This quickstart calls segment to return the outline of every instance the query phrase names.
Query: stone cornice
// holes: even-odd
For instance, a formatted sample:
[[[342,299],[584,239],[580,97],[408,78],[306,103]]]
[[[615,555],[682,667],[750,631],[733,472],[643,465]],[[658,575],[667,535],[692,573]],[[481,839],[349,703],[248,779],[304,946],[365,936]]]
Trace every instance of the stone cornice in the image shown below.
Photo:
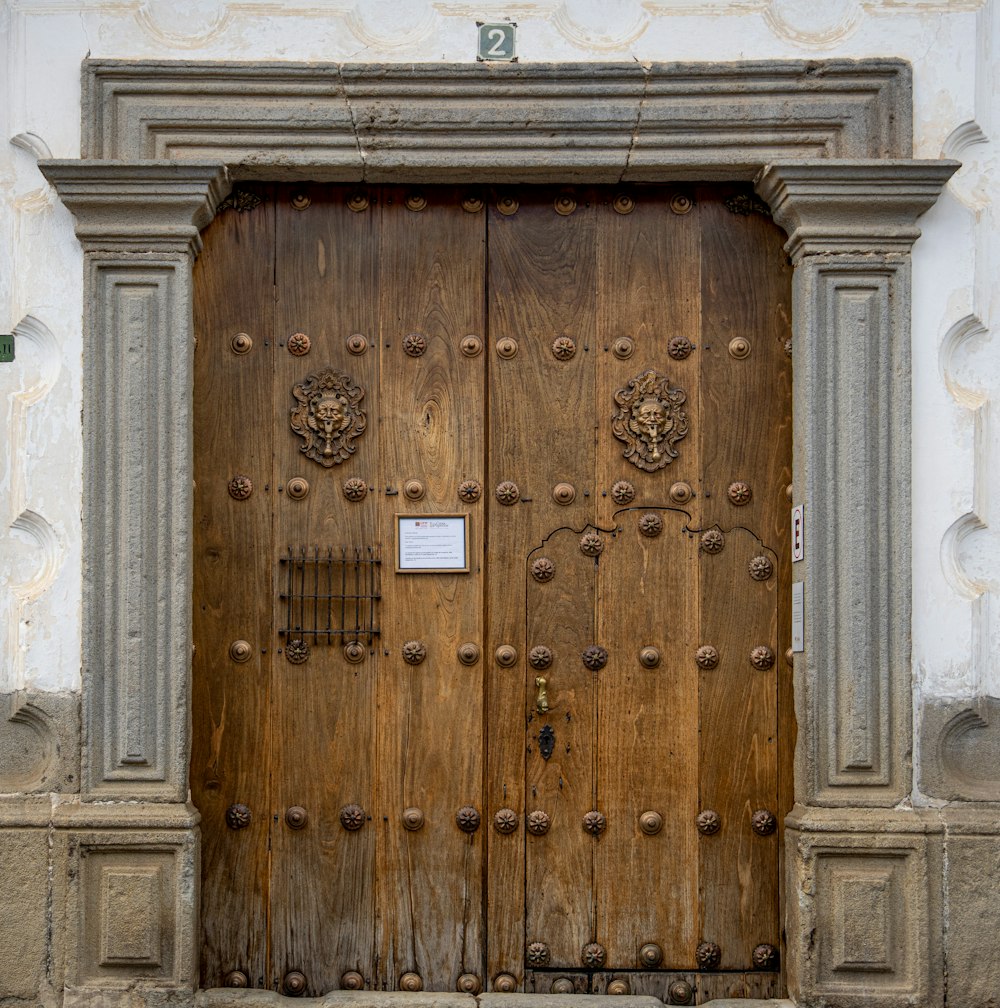
[[[200,231],[211,219],[226,190],[226,170],[219,162],[139,162],[55,160],[41,160],[38,166],[76,219],[76,233],[86,251],[147,252],[196,252],[200,247]]]
[[[642,63],[526,64],[338,64],[85,61],[83,68],[83,156],[90,158],[219,160],[239,178],[309,178],[329,181],[490,182],[587,180],[597,182],[751,178],[765,164],[793,158],[901,158],[912,154],[910,66],[896,59],[769,61],[722,64]]]
[[[757,192],[770,205],[775,222],[790,236],[785,248],[795,261],[805,255],[838,253],[857,254],[907,252],[920,233],[915,221],[934,204],[943,187],[960,165],[958,161],[938,160],[841,161],[816,159],[772,164],[763,169],[755,181]]]

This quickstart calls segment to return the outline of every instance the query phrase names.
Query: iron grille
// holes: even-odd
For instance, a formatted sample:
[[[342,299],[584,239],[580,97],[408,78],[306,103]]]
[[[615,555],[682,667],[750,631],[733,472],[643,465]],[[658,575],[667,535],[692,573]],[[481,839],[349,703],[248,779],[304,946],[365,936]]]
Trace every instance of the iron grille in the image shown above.
[[[341,643],[356,640],[370,646],[380,633],[376,611],[380,598],[380,550],[376,547],[289,547],[281,561],[283,590],[279,595],[285,606],[285,624],[279,632],[287,638],[312,639],[314,643]]]

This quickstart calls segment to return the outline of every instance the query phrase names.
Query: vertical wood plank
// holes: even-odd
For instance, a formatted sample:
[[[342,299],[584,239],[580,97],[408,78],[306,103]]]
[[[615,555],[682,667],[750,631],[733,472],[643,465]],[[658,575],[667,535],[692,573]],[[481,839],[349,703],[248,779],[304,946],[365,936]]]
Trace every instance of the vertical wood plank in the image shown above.
[[[194,329],[196,337],[194,392],[194,580],[191,792],[202,817],[202,922],[201,985],[219,987],[230,970],[245,972],[252,987],[267,984],[267,934],[269,802],[269,681],[272,655],[269,608],[258,603],[271,595],[272,568],[269,558],[272,498],[269,490],[271,457],[270,402],[274,204],[268,187],[259,187],[264,202],[251,213],[225,212],[205,230],[203,251],[195,267]],[[252,815],[249,827],[237,831],[226,827],[225,812],[233,804],[247,805]],[[226,486],[235,475],[250,476],[255,490],[247,500],[233,500]],[[253,342],[248,353],[235,354],[232,339],[242,332]],[[236,662],[229,651],[235,641],[247,642],[247,660]],[[249,417],[263,418],[257,437],[243,437]]]
[[[697,924],[697,848],[693,825],[697,788],[697,676],[691,660],[691,645],[699,611],[696,568],[697,542],[683,529],[698,517],[700,460],[699,414],[700,234],[697,212],[677,213],[671,207],[672,189],[638,187],[624,193],[633,208],[604,189],[600,217],[600,352],[597,388],[597,479],[600,513],[623,530],[600,566],[599,636],[609,649],[609,665],[601,672],[597,748],[599,803],[606,808],[610,827],[598,846],[597,879],[599,930],[608,946],[608,966],[628,969],[642,966],[637,954],[650,941],[662,947],[665,967],[689,967]],[[625,445],[613,435],[610,419],[617,408],[614,395],[649,369],[669,379],[670,387],[684,389],[689,434],[676,443],[677,458],[654,472],[643,471],[624,457]],[[638,818],[647,810],[662,814],[664,826],[655,837],[641,833]],[[615,501],[610,489],[621,479],[635,486],[636,500],[624,507]],[[665,530],[656,538],[643,537],[637,527],[646,513],[659,516]],[[670,511],[672,485],[687,481],[697,496]],[[646,646],[659,648],[662,660],[656,669],[642,668],[638,654]],[[686,356],[670,350],[680,338],[693,348]],[[622,339],[632,354],[622,359]],[[654,890],[660,895],[654,901],[643,896]],[[691,205],[674,201],[675,209]]]
[[[475,550],[469,574],[396,574],[388,563],[383,581],[385,632],[383,644],[384,673],[379,684],[378,764],[380,773],[378,886],[380,986],[394,988],[403,972],[417,972],[426,990],[454,990],[462,972],[483,976],[483,853],[488,826],[483,803],[483,660],[466,667],[456,656],[460,643],[483,641],[481,504],[469,510]],[[483,478],[483,356],[469,357],[460,350],[463,337],[484,332],[484,214],[463,211],[459,195],[449,190],[428,190],[426,208],[415,212],[402,204],[400,192],[386,189],[381,210],[380,354],[382,361],[381,416],[382,487],[380,523],[386,544],[393,543],[395,513],[445,513],[463,510],[457,486],[466,478]],[[483,824],[471,835],[459,829],[455,815],[467,805],[483,814]],[[427,645],[426,659],[414,666],[403,660],[403,644],[414,639]],[[422,810],[426,823],[418,832],[404,829],[401,813],[412,806]],[[404,488],[413,479],[424,485],[423,499],[409,501]],[[419,355],[408,355],[406,337],[413,334],[423,347]]]
[[[554,961],[578,965],[580,947],[586,942],[592,905],[590,840],[581,829],[580,818],[593,802],[592,764],[592,742],[589,736],[567,755],[563,740],[559,760],[571,755],[574,770],[561,775],[537,755],[537,734],[543,722],[535,718],[527,728],[532,752],[526,755],[525,720],[535,708],[535,672],[528,660],[528,651],[554,633],[594,631],[586,626],[594,605],[592,593],[569,621],[542,626],[529,608],[526,634],[526,585],[533,591],[529,554],[554,530],[567,525],[582,532],[594,512],[594,446],[591,414],[594,392],[596,255],[594,209],[585,190],[573,194],[577,208],[564,216],[555,211],[556,190],[540,188],[518,190],[519,207],[513,215],[501,213],[495,200],[489,208],[489,468],[487,487],[490,524],[488,596],[489,651],[508,643],[518,651],[517,665],[505,669],[492,662],[488,694],[488,791],[492,808],[509,807],[522,816],[543,806],[549,795],[560,810],[547,837],[526,837],[523,822],[514,839],[491,834],[488,891],[491,978],[501,971],[522,978],[525,942],[542,941],[550,945]],[[592,727],[593,695],[578,695],[562,671],[579,658],[566,653],[551,674],[553,697],[562,697],[562,719],[549,715],[554,725],[571,713],[573,732]],[[496,486],[507,479],[516,483],[522,496],[519,505],[501,506],[493,495]],[[558,482],[573,486],[576,498],[568,505],[557,504],[551,493]],[[573,353],[560,360],[552,351],[558,338],[573,340]],[[517,341],[516,356],[500,357],[497,345],[508,338]],[[552,649],[571,653],[571,645],[558,640]],[[531,877],[525,879],[525,842]],[[525,773],[534,792],[525,791]],[[569,915],[577,907],[583,919]]]
[[[270,559],[278,572],[274,603],[276,657],[272,717],[274,730],[272,876],[273,985],[277,987],[290,969],[305,973],[309,996],[340,987],[343,972],[356,969],[371,984],[375,831],[369,820],[357,831],[346,830],[339,819],[342,807],[355,804],[371,815],[377,801],[374,786],[375,684],[379,666],[377,648],[369,647],[360,664],[346,661],[342,638],[304,638],[311,651],[305,664],[291,664],[284,653],[293,634],[280,638],[277,631],[287,623],[287,567],[277,563],[289,550],[336,557],[378,544],[377,497],[371,492],[359,503],[344,498],[343,483],[354,476],[375,487],[379,461],[379,381],[377,352],[372,348],[357,356],[346,343],[355,332],[373,339],[377,322],[378,253],[373,211],[349,211],[343,187],[283,186],[276,192],[277,240],[274,398],[271,415],[274,432],[275,541]],[[337,369],[366,390],[361,405],[367,415],[367,430],[354,442],[355,452],[343,463],[327,468],[302,454],[302,441],[291,428],[292,387],[327,368]],[[353,592],[351,569],[314,563],[303,568],[305,593]],[[297,357],[288,350],[288,339],[299,331],[311,339],[309,354]],[[284,821],[287,808],[302,806],[309,816],[304,829],[293,829]],[[298,476],[309,481],[309,493],[301,500],[289,498],[287,483]],[[318,614],[306,606],[305,624],[328,615],[318,603]],[[301,211],[292,206],[295,195],[308,197],[311,203]]]

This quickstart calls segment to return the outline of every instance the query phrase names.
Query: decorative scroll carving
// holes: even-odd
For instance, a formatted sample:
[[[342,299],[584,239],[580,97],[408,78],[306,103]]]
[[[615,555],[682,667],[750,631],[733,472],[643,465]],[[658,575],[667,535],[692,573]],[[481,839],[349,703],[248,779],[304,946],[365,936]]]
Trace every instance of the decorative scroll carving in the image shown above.
[[[292,393],[298,404],[291,412],[291,429],[305,441],[300,450],[308,457],[328,468],[345,461],[357,448],[352,442],[364,432],[367,425],[366,414],[360,404],[365,395],[365,390],[344,373],[331,367],[311,374],[302,382],[293,386]]]
[[[627,445],[622,455],[639,468],[651,472],[661,469],[679,455],[674,445],[689,433],[687,416],[682,407],[686,400],[686,393],[678,388],[671,388],[668,378],[651,369],[629,381],[626,387],[616,392],[614,397],[618,408],[612,419],[612,430],[616,438]]]

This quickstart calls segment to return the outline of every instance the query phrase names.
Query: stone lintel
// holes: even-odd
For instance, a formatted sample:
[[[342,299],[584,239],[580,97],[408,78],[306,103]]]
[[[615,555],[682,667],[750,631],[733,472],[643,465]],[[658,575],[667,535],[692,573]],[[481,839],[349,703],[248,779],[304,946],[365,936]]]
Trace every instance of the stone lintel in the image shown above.
[[[771,208],[774,219],[790,236],[785,248],[796,261],[807,255],[828,254],[907,253],[920,233],[915,220],[933,205],[945,184],[961,164],[953,160],[887,160],[879,161],[814,159],[768,165],[756,178],[756,190]]]
[[[212,218],[225,190],[227,173],[220,162],[143,161],[130,163],[114,161],[42,160],[38,166],[76,219],[76,233],[86,251],[151,252],[179,251],[196,253],[200,248],[199,232]]]

